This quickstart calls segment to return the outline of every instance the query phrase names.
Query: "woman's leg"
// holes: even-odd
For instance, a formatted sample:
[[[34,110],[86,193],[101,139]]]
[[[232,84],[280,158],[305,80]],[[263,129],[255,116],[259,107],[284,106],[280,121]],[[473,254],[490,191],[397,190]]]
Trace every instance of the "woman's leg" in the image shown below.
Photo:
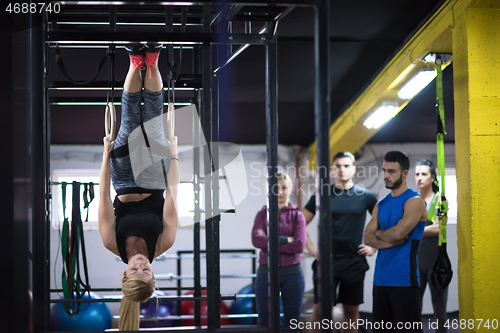
[[[283,308],[284,320],[283,325],[285,328],[296,327],[300,321],[300,316],[302,307],[305,284],[303,272],[281,276],[280,277],[280,285]]]
[[[130,66],[124,82],[121,101],[121,120],[115,143],[115,149],[119,148],[128,144],[129,135],[141,125],[141,114],[142,84],[141,71],[143,62],[144,46],[138,43],[134,43],[126,45],[126,50],[130,58]],[[111,159],[111,175],[113,186],[117,191],[126,188],[137,187],[132,170],[130,155],[126,154],[114,154]]]
[[[124,84],[123,89],[129,93],[133,93],[138,92],[142,90],[143,83],[141,75],[141,71],[136,69],[132,63],[131,61],[129,68]]]
[[[144,60],[147,68],[147,72],[145,78],[144,84],[144,88],[148,90],[153,92],[157,92],[163,89],[163,83],[162,78],[160,72],[158,68],[158,58],[163,44],[151,44],[146,44],[146,51]]]
[[[258,326],[268,327],[269,323],[269,318],[268,295],[268,279],[267,275],[257,273],[254,289],[255,291],[255,298],[257,307],[258,317]]]
[[[143,86],[143,83],[141,75],[141,70],[144,69],[143,63],[144,63],[143,57],[145,49],[143,44],[137,43],[130,43],[125,48],[129,55],[130,63],[128,72],[125,80],[123,89],[129,93],[133,93],[141,91]]]

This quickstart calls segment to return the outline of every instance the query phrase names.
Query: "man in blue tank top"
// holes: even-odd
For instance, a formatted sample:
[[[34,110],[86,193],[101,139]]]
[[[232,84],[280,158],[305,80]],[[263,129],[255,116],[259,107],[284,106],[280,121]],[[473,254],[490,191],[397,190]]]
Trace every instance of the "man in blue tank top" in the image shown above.
[[[419,292],[419,276],[417,256],[427,217],[425,202],[418,194],[407,186],[406,179],[410,165],[408,156],[400,151],[391,151],[384,156],[383,167],[384,180],[386,188],[390,189],[391,193],[378,202],[374,209],[372,217],[365,229],[364,236],[364,243],[372,247],[379,249],[375,266],[373,293],[373,309],[372,326],[373,332],[399,331],[418,332],[423,332],[421,317],[421,300]]]

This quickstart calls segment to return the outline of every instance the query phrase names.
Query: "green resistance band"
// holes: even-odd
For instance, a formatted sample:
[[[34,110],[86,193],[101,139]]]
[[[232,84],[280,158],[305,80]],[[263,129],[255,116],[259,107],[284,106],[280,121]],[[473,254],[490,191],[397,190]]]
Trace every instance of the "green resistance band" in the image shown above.
[[[447,220],[448,205],[445,194],[445,164],[444,141],[444,135],[446,134],[445,125],[445,117],[443,95],[442,70],[442,64],[439,59],[436,63],[437,78],[436,79],[436,105],[438,109],[438,128],[436,137],[437,141],[437,152],[438,172],[439,186],[441,199],[438,205],[439,231],[439,246],[447,242],[446,230]]]
[[[63,181],[62,186],[63,218],[63,225],[61,239],[61,248],[63,264],[62,273],[62,286],[64,299],[75,299],[75,295],[77,299],[83,298],[77,272],[78,268],[77,264],[78,260],[78,249],[79,243],[78,230],[75,229],[75,223],[73,223],[70,229],[70,223],[65,213],[66,211],[66,189],[67,183]],[[65,303],[65,311],[70,317],[79,313],[81,308],[81,303]],[[74,191],[80,191],[80,183],[73,182]]]

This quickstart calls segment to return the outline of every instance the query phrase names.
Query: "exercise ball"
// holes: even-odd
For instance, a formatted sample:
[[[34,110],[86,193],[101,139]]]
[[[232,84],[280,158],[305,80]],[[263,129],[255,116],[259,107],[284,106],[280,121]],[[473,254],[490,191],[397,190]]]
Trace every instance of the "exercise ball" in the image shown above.
[[[181,304],[182,315],[194,315],[194,301],[182,301]],[[207,301],[200,301],[200,312],[202,317],[207,315]],[[224,301],[221,301],[221,307],[220,311],[221,315],[227,315],[229,312],[227,307]],[[194,319],[182,319],[182,326],[194,326]],[[229,318],[221,318],[220,323],[221,321],[221,325],[230,325]],[[207,323],[207,318],[201,318],[201,325],[206,327]],[[193,295],[193,291],[188,291],[183,295]],[[206,297],[206,290],[202,290],[202,295]]]
[[[151,301],[145,303],[141,303],[140,308],[140,314],[146,318],[166,317],[172,315],[177,315],[177,302],[173,301],[159,300],[157,301],[159,302]],[[140,327],[148,328],[151,327],[168,327],[179,326],[176,324],[177,320],[167,319],[159,320],[141,320]],[[159,296],[169,296],[166,292],[159,291],[155,291],[152,297]]]
[[[244,298],[237,298],[232,304],[230,310],[231,314],[249,314],[256,313],[256,308],[254,313],[253,304],[254,298],[246,297]],[[254,325],[254,319],[250,317],[246,318],[231,318],[231,324],[236,325]],[[237,294],[244,294],[246,295],[254,293],[252,284],[249,284],[237,292]],[[255,318],[255,325],[257,322],[257,318]]]
[[[112,327],[112,318],[110,310],[106,303],[102,302],[94,303],[81,303],[81,307],[79,313],[70,317],[65,311],[65,303],[55,303],[51,309],[51,317],[52,331],[103,331]],[[93,292],[90,292],[90,299],[102,299],[99,295]],[[89,293],[87,293],[81,298],[89,299]]]
[[[231,306],[231,314],[251,314],[256,313],[257,309],[253,310],[253,302],[255,298],[246,297],[242,298],[237,298]],[[247,318],[231,318],[231,324],[236,325],[253,325],[254,321],[252,317]],[[253,284],[249,284],[237,292],[237,294],[244,294],[246,295],[254,293]],[[281,297],[280,300],[280,314],[283,314],[283,307]],[[283,324],[284,317],[280,317],[281,324]],[[255,318],[255,325],[257,322],[257,318]]]

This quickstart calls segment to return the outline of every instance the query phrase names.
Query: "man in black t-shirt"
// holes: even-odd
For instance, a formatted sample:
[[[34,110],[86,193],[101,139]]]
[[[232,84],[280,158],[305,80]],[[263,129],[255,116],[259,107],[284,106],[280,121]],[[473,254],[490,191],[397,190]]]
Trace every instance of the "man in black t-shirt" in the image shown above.
[[[363,304],[363,290],[365,273],[369,268],[365,258],[374,254],[377,250],[362,243],[367,211],[371,214],[377,201],[376,197],[362,186],[355,185],[352,180],[356,170],[354,165],[355,159],[350,152],[339,152],[334,156],[332,170],[334,177],[335,183],[331,188],[331,197],[330,202],[332,217],[332,253],[334,265],[333,270],[333,287],[332,296],[335,304],[342,303],[343,307],[343,322],[351,323],[356,322],[359,317],[359,304]],[[314,300],[315,304],[311,318],[311,328],[308,332],[320,332],[313,327],[321,327],[317,324],[320,320],[319,315],[318,292],[317,281],[319,272],[317,272],[317,263],[316,259],[313,263]],[[316,208],[316,198],[314,194],[301,210],[306,220],[306,224],[310,223],[315,216]],[[318,252],[307,233],[306,245],[305,246],[309,253],[317,258]],[[340,332],[356,332],[358,329],[351,329],[349,324],[346,329],[342,328]]]

